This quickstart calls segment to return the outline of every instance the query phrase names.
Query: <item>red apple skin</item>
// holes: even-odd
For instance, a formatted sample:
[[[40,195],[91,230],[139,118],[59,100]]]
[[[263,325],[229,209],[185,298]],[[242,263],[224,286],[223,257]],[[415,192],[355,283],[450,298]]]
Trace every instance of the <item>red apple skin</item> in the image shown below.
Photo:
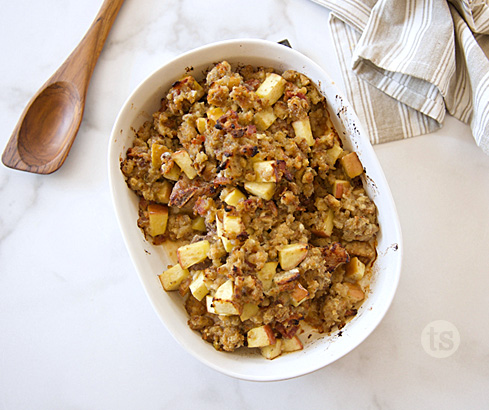
[[[265,326],[264,330],[266,331],[268,339],[269,339],[271,345],[272,345],[276,343],[276,339],[274,335],[274,333],[272,329],[269,325],[265,325]]]
[[[296,351],[303,350],[303,345],[299,338],[296,336],[294,336],[290,339],[283,339],[283,344],[282,344],[284,353],[285,352],[291,352]]]
[[[260,346],[260,342],[258,345],[250,346],[252,347],[262,347],[267,345],[271,345],[275,344],[276,340],[274,333],[270,325],[263,325],[260,332],[259,333],[258,337],[254,339],[255,341],[258,340],[258,341],[264,339],[262,335],[263,335],[263,331],[267,340],[267,344],[263,344]],[[253,343],[249,343],[249,345],[251,344]],[[252,328],[250,331],[253,330]],[[252,338],[251,341],[253,340]]]
[[[336,180],[334,186],[334,191],[333,193],[336,199],[341,199],[344,193],[346,192],[350,185],[348,181]]]

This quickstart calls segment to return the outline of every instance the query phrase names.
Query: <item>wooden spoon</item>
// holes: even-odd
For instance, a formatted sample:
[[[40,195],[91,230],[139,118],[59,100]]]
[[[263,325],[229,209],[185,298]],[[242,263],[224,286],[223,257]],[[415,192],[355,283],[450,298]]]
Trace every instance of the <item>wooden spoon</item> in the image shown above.
[[[80,43],[62,65],[44,85],[31,100],[25,109],[6,147],[2,157],[2,162],[8,167],[33,173],[46,174],[52,173],[61,167],[65,160],[76,136],[83,116],[87,90],[95,66],[111,27],[124,0],[105,0],[97,16]]]

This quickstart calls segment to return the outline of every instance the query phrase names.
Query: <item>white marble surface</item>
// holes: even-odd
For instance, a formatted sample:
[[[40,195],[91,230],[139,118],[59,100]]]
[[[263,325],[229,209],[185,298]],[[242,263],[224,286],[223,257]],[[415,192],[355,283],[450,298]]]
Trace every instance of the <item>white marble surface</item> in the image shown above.
[[[110,130],[120,106],[134,86],[162,63],[184,51],[213,41],[241,37],[255,37],[277,41],[287,37],[295,48],[322,64],[342,88],[342,84],[327,25],[328,11],[307,0],[200,1],[196,0],[126,0],[95,70],[90,87],[84,121],[64,167],[50,176],[37,176],[0,167],[0,409],[152,409],[175,408],[223,409],[356,408],[381,409],[440,408],[451,409],[489,409],[489,317],[486,310],[489,293],[489,159],[474,145],[468,127],[449,117],[439,133],[375,147],[395,198],[403,230],[405,249],[403,271],[397,295],[383,322],[366,341],[346,357],[313,374],[289,381],[262,384],[235,380],[207,368],[184,351],[164,329],[147,300],[122,241],[109,194],[106,157]],[[100,6],[101,0],[40,0],[36,2],[3,2],[0,17],[0,127],[0,143],[2,151],[26,103],[81,39]],[[420,342],[424,327],[438,318],[454,323],[460,334],[460,348],[446,359],[428,356]],[[435,340],[432,350],[451,347],[453,340]]]

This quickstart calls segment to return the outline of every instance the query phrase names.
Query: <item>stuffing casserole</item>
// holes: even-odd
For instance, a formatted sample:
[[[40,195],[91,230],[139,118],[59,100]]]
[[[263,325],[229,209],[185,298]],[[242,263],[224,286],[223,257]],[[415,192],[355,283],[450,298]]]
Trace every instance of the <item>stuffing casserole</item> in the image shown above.
[[[275,72],[270,68],[246,66],[232,67],[225,60],[211,68],[201,82],[189,74],[172,85],[161,101],[161,108],[139,130],[120,167],[128,185],[140,197],[138,224],[148,240],[157,245],[167,241],[178,242],[178,264],[162,268],[160,279],[165,291],[178,291],[183,298],[189,317],[188,325],[219,350],[232,351],[243,346],[258,348],[265,357],[272,359],[282,353],[302,349],[301,328],[304,323],[320,332],[328,333],[341,328],[355,315],[368,289],[371,266],[376,257],[377,209],[365,192],[360,176],[363,168],[356,154],[345,150],[329,116],[326,101],[309,78],[295,71]]]

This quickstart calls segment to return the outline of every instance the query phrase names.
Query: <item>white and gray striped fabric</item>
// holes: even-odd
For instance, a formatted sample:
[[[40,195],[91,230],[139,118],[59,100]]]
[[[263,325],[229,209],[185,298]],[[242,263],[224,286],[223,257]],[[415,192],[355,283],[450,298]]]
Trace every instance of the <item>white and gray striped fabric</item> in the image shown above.
[[[332,10],[329,24],[345,83],[347,95],[374,144],[406,138],[435,131],[442,125],[446,112],[470,125],[475,141],[489,155],[489,6],[486,0],[379,0],[312,0]]]

